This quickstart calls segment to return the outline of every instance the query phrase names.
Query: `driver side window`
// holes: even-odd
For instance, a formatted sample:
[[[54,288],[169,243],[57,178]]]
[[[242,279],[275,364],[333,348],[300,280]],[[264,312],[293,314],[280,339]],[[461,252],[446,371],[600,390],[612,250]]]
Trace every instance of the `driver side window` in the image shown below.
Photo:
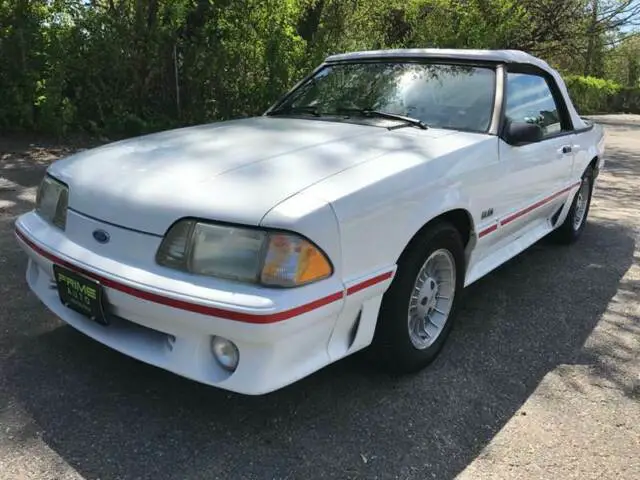
[[[509,122],[522,122],[538,124],[543,130],[543,139],[567,130],[561,117],[561,113],[546,80],[542,76],[520,73],[507,73],[507,91],[505,115]]]

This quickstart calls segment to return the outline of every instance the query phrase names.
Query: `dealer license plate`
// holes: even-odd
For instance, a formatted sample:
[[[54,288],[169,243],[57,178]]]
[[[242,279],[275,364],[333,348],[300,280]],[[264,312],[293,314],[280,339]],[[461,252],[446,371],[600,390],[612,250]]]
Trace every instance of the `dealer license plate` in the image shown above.
[[[68,269],[54,264],[53,269],[60,299],[65,306],[95,321],[104,325],[108,323],[104,314],[102,299],[102,287],[98,282]]]

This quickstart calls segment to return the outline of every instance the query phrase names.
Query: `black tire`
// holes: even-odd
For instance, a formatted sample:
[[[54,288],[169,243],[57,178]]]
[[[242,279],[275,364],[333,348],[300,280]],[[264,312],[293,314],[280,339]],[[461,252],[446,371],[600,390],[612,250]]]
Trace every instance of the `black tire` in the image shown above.
[[[576,218],[578,193],[576,193],[569,211],[564,221],[552,234],[552,239],[557,243],[567,245],[572,244],[578,240],[585,228],[590,208],[593,189],[593,170],[589,166],[582,177],[582,182],[587,184],[587,203],[586,208],[580,224],[576,229],[574,222]]]
[[[371,351],[374,361],[385,369],[402,373],[415,372],[424,368],[436,358],[450,332],[464,285],[465,264],[464,247],[458,230],[449,223],[443,222],[429,227],[414,239],[399,259],[397,273],[390,287],[384,295],[378,318]],[[445,324],[437,338],[431,345],[423,349],[416,348],[411,340],[408,325],[408,315],[410,298],[418,275],[422,267],[431,254],[440,249],[447,249],[455,261],[456,286],[451,309]]]

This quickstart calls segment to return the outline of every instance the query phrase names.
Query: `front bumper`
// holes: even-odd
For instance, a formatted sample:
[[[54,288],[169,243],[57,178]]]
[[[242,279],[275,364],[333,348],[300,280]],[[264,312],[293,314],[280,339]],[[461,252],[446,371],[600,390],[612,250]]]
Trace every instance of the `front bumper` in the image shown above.
[[[238,304],[225,303],[215,300],[221,296],[228,298],[230,292],[208,289],[207,299],[202,297],[202,289],[193,288],[199,295],[193,297],[165,288],[158,288],[156,275],[141,275],[140,270],[132,267],[130,274],[126,274],[126,266],[120,265],[117,274],[102,267],[110,265],[104,257],[65,238],[64,233],[46,224],[36,214],[30,213],[21,217],[16,224],[16,238],[28,255],[27,281],[31,289],[48,308],[70,325],[100,342],[129,356],[199,382],[245,394],[263,394],[285,386],[323,367],[337,359],[330,347],[334,328],[344,314],[354,315],[353,303],[362,303],[373,296],[380,297],[392,279],[392,272],[380,274],[361,283],[368,291],[365,296],[356,284],[346,285],[334,278],[305,287],[288,291],[259,288],[252,294],[238,294]],[[52,266],[54,262],[99,281],[107,301],[111,324],[105,327],[62,305],[53,281]],[[225,337],[238,345],[241,360],[233,374],[223,369],[211,355],[210,342],[213,335]],[[361,292],[348,300],[349,292]],[[172,284],[168,278],[166,287]],[[345,309],[350,300],[352,305]]]

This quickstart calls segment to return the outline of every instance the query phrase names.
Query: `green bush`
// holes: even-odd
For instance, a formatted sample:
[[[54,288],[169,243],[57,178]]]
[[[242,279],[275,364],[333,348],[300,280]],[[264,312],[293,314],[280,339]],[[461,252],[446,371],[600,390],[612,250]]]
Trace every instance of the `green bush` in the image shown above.
[[[613,113],[631,113],[640,114],[640,87],[623,87],[612,81],[594,77],[574,76],[566,76],[564,79],[575,107],[582,114]]]
[[[66,134],[83,130],[92,134],[134,135],[172,127],[259,114],[328,54],[362,49],[399,47],[488,48],[509,48],[530,51],[566,68],[567,73],[583,71],[579,63],[565,60],[571,48],[563,51],[561,38],[572,39],[585,23],[571,12],[571,22],[558,19],[559,30],[547,25],[547,16],[558,0],[473,0],[463,1],[435,0],[152,0],[87,1],[83,0],[0,0],[0,93],[0,131],[21,130]],[[638,88],[623,89],[615,83],[588,77],[567,77],[570,91],[581,112],[590,113],[617,110],[639,111]],[[632,63],[629,59],[626,78],[634,77]],[[632,44],[624,58],[636,59]],[[588,8],[582,12],[584,21],[591,14]]]
[[[614,96],[612,104],[612,111],[616,112],[640,114],[640,87],[624,87]]]
[[[565,81],[571,98],[577,110],[582,114],[587,114],[604,113],[613,111],[615,100],[622,87],[615,82],[594,77],[574,76],[566,76]]]

